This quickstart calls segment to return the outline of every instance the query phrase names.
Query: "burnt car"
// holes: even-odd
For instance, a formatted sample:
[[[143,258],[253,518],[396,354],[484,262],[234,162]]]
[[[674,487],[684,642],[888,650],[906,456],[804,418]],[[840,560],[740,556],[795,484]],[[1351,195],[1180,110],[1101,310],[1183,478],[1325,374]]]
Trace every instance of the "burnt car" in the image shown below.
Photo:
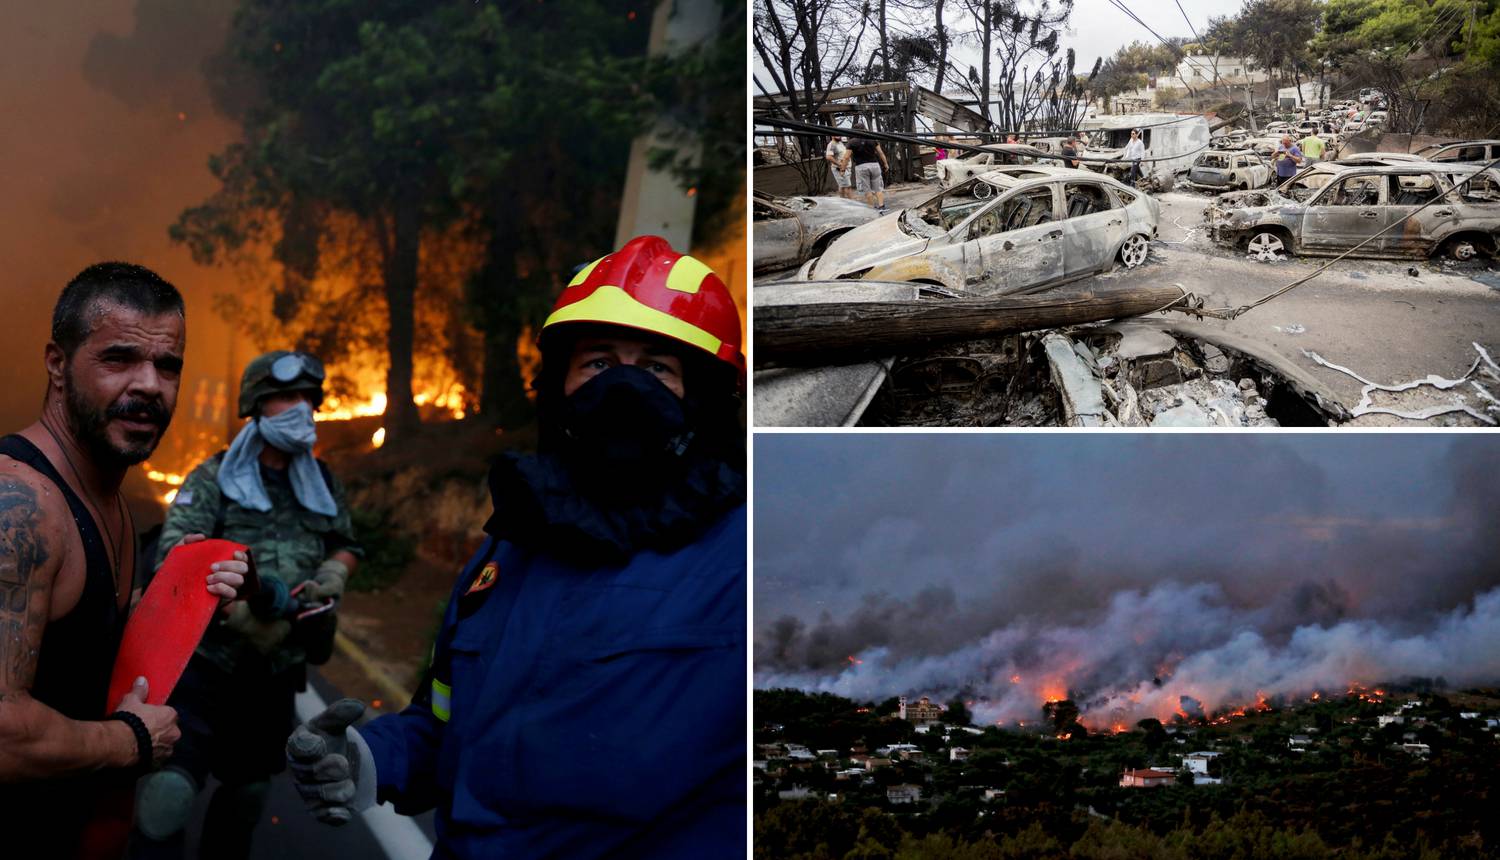
[[[1388,165],[1395,166],[1404,166],[1428,160],[1416,154],[1398,153],[1368,152],[1343,156],[1339,157],[1335,163],[1341,166],[1356,167]]]
[[[753,201],[754,235],[754,269],[756,273],[794,267],[813,255],[820,253],[829,243],[845,232],[877,217],[877,210],[862,202],[836,197],[803,197],[777,198],[756,190]]]
[[[1500,140],[1468,140],[1454,143],[1428,146],[1418,150],[1417,155],[1434,162],[1464,164],[1486,164],[1500,157]]]
[[[1111,178],[1091,171],[1044,165],[1028,165],[996,169],[944,191],[917,206],[893,212],[846,233],[799,270],[798,280],[865,279],[924,283],[945,288],[954,295],[987,296],[1033,292],[1111,268],[1117,261],[1130,268],[1146,261],[1159,219],[1159,204],[1154,199]]]
[[[979,175],[1009,164],[1030,163],[1045,151],[1028,144],[1002,144],[983,145],[984,152],[962,152],[956,156],[935,162],[936,176],[942,186],[946,188],[968,181]]]
[[[1259,155],[1248,149],[1210,150],[1197,158],[1187,176],[1187,183],[1196,188],[1209,191],[1246,190],[1266,186],[1272,175],[1271,169]]]
[[[1207,211],[1210,235],[1220,243],[1238,246],[1263,260],[1283,254],[1338,255],[1378,235],[1359,250],[1359,256],[1374,258],[1423,258],[1441,251],[1463,261],[1480,254],[1495,256],[1500,229],[1500,172],[1467,166],[1417,162],[1401,165],[1352,167],[1326,162],[1307,168],[1273,190],[1242,192],[1222,196]],[[1382,234],[1383,230],[1409,216],[1401,227]],[[1471,182],[1459,190],[1458,184],[1472,177]]]

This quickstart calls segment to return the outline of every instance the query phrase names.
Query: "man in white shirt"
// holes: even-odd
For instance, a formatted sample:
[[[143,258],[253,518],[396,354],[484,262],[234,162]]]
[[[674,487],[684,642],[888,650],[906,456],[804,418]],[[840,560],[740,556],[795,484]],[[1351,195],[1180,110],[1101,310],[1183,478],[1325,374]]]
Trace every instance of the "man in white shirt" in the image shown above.
[[[829,164],[839,196],[852,199],[854,194],[851,184],[851,174],[849,160],[849,152],[842,137],[836,135],[831,137],[828,145],[825,150],[825,159]]]
[[[1144,144],[1141,138],[1141,129],[1134,129],[1131,133],[1131,138],[1124,151],[1123,157],[1132,162],[1126,184],[1133,183],[1142,176],[1140,165],[1141,160],[1145,157],[1146,153]]]

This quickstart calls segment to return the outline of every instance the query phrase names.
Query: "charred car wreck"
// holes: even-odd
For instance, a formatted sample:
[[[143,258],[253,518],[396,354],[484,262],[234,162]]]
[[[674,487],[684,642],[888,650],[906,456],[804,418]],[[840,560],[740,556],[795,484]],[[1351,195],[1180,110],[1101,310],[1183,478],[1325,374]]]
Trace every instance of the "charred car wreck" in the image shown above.
[[[758,273],[793,267],[819,253],[838,236],[877,217],[877,211],[866,203],[835,197],[806,197],[777,198],[756,190],[753,202],[755,257],[754,271]]]
[[[1234,150],[1211,150],[1200,155],[1188,173],[1187,184],[1195,188],[1215,192],[1256,189],[1266,186],[1272,174],[1271,169],[1259,155],[1248,149]]]
[[[1117,261],[1131,269],[1146,261],[1159,219],[1159,204],[1149,196],[1098,173],[1054,166],[1030,165],[998,168],[947,190],[917,206],[893,212],[845,233],[800,269],[799,280],[863,279],[912,282],[944,288],[955,296],[996,296],[1041,290],[1110,269]]]
[[[1308,168],[1273,190],[1240,192],[1223,195],[1205,211],[1211,237],[1221,243],[1241,248],[1260,259],[1275,259],[1285,254],[1338,255],[1366,242],[1355,254],[1371,258],[1424,258],[1440,252],[1465,261],[1479,254],[1495,256],[1500,228],[1500,173],[1467,166],[1415,162],[1408,165],[1352,167],[1326,162]]]

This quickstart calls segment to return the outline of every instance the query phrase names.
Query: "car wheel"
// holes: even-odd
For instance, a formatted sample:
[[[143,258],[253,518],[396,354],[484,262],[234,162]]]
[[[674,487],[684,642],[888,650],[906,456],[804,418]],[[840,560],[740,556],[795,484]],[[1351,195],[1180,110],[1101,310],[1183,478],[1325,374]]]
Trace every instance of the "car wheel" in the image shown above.
[[[1285,244],[1280,236],[1270,231],[1261,231],[1255,233],[1250,239],[1247,245],[1250,254],[1259,260],[1265,261],[1276,260],[1286,253]]]
[[[972,191],[972,196],[977,199],[988,199],[994,193],[994,188],[986,182],[979,182]]]
[[[1136,234],[1127,238],[1120,249],[1119,258],[1122,264],[1128,269],[1136,268],[1145,262],[1149,255],[1149,240],[1144,234]]]
[[[1462,262],[1466,262],[1475,259],[1479,254],[1478,250],[1472,241],[1467,239],[1454,239],[1447,244],[1446,251],[1451,259]]]

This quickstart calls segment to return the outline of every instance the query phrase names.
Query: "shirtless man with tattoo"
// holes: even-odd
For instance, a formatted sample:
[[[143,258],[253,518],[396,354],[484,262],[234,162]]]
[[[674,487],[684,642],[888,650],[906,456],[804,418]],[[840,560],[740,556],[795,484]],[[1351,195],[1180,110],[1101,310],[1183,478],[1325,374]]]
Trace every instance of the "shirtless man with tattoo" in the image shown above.
[[[45,358],[47,389],[40,420],[18,433],[0,439],[0,835],[0,855],[19,858],[72,856],[95,796],[105,784],[130,786],[139,770],[165,760],[179,735],[174,709],[147,704],[144,678],[109,713],[104,700],[137,578],[135,530],[119,490],[127,469],[149,457],[164,434],[175,408],[185,342],[184,304],[176,289],[146,268],[108,262],[87,268],[68,285],[57,302]],[[217,564],[205,587],[225,601],[233,599],[249,568],[243,555]]]

